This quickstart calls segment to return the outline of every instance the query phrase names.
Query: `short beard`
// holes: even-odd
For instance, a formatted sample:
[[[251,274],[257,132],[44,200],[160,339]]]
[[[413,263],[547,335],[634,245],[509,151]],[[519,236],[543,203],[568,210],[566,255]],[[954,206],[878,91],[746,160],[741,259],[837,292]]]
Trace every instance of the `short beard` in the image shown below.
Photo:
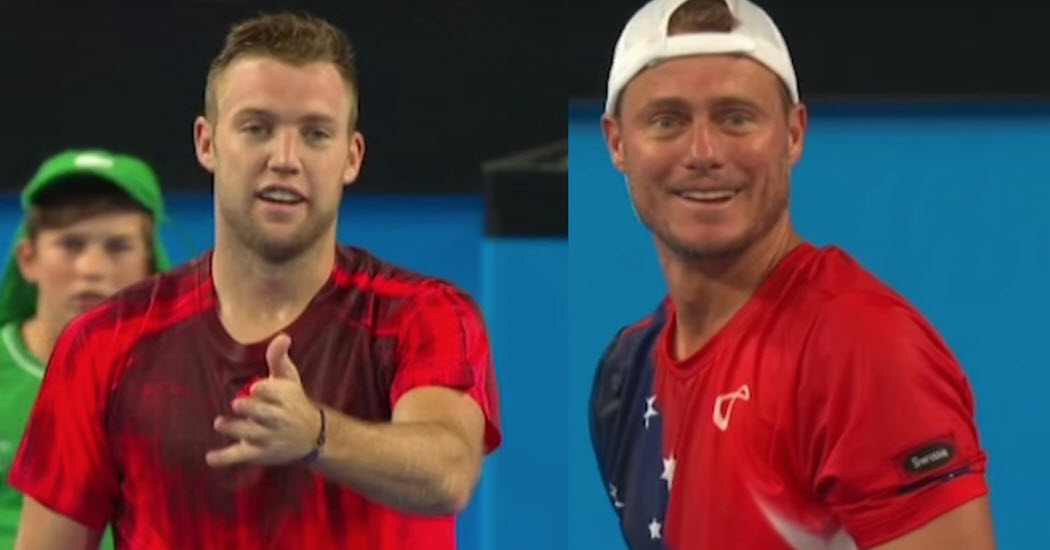
[[[700,245],[691,245],[678,239],[669,231],[643,221],[646,226],[663,245],[668,250],[676,257],[685,263],[698,263],[703,261],[720,260],[735,257],[745,251],[754,239],[749,233],[731,241],[704,246]]]
[[[252,251],[268,264],[281,264],[286,263],[302,255],[316,244],[335,222],[337,211],[323,217],[308,220],[304,226],[288,237],[280,240],[269,238],[242,212],[220,207],[232,235],[245,248]]]

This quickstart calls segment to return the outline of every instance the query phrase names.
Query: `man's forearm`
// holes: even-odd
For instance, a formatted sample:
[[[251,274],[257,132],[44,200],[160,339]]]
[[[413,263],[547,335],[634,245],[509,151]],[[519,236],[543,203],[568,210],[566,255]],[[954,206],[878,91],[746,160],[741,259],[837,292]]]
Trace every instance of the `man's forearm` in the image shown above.
[[[46,507],[27,494],[23,499],[23,505],[17,537],[14,546],[14,550],[97,550],[102,535],[102,531],[89,528]]]
[[[478,477],[480,457],[474,456],[469,445],[451,429],[437,422],[401,422],[379,423],[361,421],[326,407],[327,429],[326,441],[313,469],[332,481],[350,486],[367,498],[408,512],[429,515],[455,514],[466,506]]]

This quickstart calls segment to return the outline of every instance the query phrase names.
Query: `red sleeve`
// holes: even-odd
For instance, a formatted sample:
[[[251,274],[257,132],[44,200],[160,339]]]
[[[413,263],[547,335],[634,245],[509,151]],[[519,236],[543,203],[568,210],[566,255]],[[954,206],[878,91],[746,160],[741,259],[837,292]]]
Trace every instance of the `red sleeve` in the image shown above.
[[[9,477],[10,484],[50,509],[91,528],[101,529],[109,522],[118,493],[117,477],[105,434],[104,421],[108,393],[105,374],[101,370],[106,363],[105,342],[98,344],[104,337],[90,329],[88,323],[95,315],[89,314],[73,322],[64,332],[56,344]]]
[[[985,456],[980,447],[974,419],[974,398],[959,364],[931,326],[911,306],[889,296],[853,295],[836,298],[819,317],[806,343],[799,403],[800,460],[808,473],[812,491],[830,507],[861,548],[868,548],[898,538],[972,499],[986,494]]]
[[[395,403],[405,393],[413,388],[425,386],[444,386],[464,391],[478,403],[486,419],[484,441],[486,454],[498,447],[501,439],[499,424],[497,391],[489,344],[484,323],[476,305],[469,297],[451,287],[444,285],[426,289],[407,310],[399,326],[398,351],[398,367],[390,391],[390,402]]]

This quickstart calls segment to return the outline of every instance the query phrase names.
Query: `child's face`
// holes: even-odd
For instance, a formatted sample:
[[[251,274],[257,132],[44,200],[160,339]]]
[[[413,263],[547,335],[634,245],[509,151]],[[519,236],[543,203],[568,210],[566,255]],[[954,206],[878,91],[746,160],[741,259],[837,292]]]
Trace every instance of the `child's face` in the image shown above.
[[[150,247],[147,230],[149,219],[146,214],[134,212],[115,212],[94,216],[61,228],[39,230],[33,240],[22,241],[18,249],[18,264],[26,280],[38,286],[37,317],[47,322],[63,326],[77,316],[91,309],[119,290],[146,277],[150,271]]]

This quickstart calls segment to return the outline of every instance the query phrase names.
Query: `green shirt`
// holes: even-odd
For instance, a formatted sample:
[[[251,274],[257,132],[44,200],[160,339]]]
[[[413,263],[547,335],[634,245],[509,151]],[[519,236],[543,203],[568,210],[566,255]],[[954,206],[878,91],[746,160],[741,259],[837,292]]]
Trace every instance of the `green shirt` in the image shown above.
[[[26,346],[21,334],[19,322],[11,322],[0,327],[0,550],[9,550],[13,548],[21,510],[22,494],[8,485],[7,478],[35,400],[40,388],[45,366],[42,361],[33,356]],[[100,548],[108,550],[113,548],[111,530],[107,529]]]
[[[0,412],[0,498],[0,550],[8,550],[13,547],[19,519],[22,500],[21,493],[9,486],[7,479],[31,409],[39,390],[45,366],[28,351],[21,336],[19,323],[11,322],[0,327]]]

